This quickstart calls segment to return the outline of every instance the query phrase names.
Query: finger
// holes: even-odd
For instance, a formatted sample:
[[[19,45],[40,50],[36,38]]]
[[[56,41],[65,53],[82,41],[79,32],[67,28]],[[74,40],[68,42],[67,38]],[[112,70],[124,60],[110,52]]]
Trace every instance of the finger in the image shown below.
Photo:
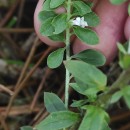
[[[124,27],[125,36],[127,40],[130,40],[130,16],[129,16],[126,21],[125,28]]]
[[[34,27],[37,34],[41,41],[42,41],[48,45],[53,46],[59,46],[59,47],[64,45],[60,42],[55,42],[51,40],[47,37],[41,35],[39,31],[40,30],[40,26],[41,24],[38,18],[38,15],[39,13],[42,9],[42,7],[44,0],[39,0],[39,1],[36,7],[34,15]],[[57,13],[61,13],[66,11],[65,10],[64,8],[60,8],[56,10]]]
[[[59,42],[55,42],[51,40],[47,37],[41,35],[39,31],[41,23],[40,22],[38,18],[38,15],[41,10],[42,10],[42,6],[44,2],[44,0],[39,0],[38,5],[37,3],[36,9],[34,15],[34,27],[37,34],[41,41],[42,41],[48,45],[53,46],[59,47],[64,45],[62,44],[64,43]],[[62,8],[59,8],[55,10],[57,13],[61,13],[65,12],[65,10],[62,6]],[[89,0],[90,2],[94,2],[94,6],[93,7],[96,5],[98,0]],[[74,38],[75,40],[75,36],[72,36],[71,39],[72,42]]]
[[[94,10],[99,16],[101,20],[101,21],[100,25],[93,29],[97,32],[100,40],[99,44],[98,44],[94,46],[90,46],[83,43],[79,40],[77,38],[73,46],[73,52],[76,53],[77,53],[83,50],[88,49],[95,49],[100,51],[106,56],[107,60],[107,62],[110,62],[115,56],[117,51],[117,47],[116,43],[119,41],[123,40],[124,36],[123,35],[124,22],[125,23],[127,16],[127,5],[126,3],[122,5],[118,6],[115,6],[111,4],[108,0],[100,0]]]

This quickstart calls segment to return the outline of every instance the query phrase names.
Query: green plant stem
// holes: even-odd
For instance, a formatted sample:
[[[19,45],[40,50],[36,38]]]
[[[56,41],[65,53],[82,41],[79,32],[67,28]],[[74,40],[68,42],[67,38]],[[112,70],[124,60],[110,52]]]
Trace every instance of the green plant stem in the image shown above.
[[[114,93],[120,89],[121,89],[128,85],[128,84],[130,80],[130,68],[126,70],[123,70],[123,71],[120,75],[118,79],[111,85],[113,86],[110,86],[110,88],[108,92],[104,94],[99,97],[98,101],[104,103],[109,102],[111,97],[113,94]],[[106,99],[105,101],[103,100]]]
[[[130,69],[126,70],[124,70],[120,75],[119,77],[114,83],[111,87],[109,91],[109,94],[112,94],[116,91],[123,88],[127,85],[130,80]]]
[[[69,86],[70,74],[68,70],[66,68],[66,74],[65,89],[65,105],[68,110],[69,95]],[[70,26],[68,26],[66,30],[66,60],[69,60],[70,58]],[[71,0],[68,0],[67,3],[67,22],[69,22],[71,15]]]

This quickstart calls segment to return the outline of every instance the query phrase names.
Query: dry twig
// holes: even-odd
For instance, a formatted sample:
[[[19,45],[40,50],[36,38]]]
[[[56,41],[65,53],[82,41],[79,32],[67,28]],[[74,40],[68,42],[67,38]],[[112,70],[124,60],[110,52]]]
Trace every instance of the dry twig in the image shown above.
[[[53,47],[49,47],[39,60],[32,69],[27,75],[21,83],[19,87],[15,90],[14,94],[11,98],[8,106],[7,109],[5,119],[7,117],[13,102],[16,97],[21,90],[23,89],[26,82],[30,77],[39,65],[40,65],[43,60],[48,54],[48,53],[54,49]]]

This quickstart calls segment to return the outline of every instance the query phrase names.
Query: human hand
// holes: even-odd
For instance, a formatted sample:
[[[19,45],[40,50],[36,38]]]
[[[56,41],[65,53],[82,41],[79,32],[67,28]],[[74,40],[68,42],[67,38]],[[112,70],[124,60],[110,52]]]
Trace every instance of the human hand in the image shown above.
[[[120,42],[130,38],[130,17],[128,17],[127,9],[128,3],[128,2],[125,3],[121,5],[116,6],[111,4],[109,1],[110,0],[97,0],[93,9],[98,15],[100,18],[101,22],[97,27],[93,28],[96,31],[98,35],[100,40],[99,44],[95,45],[87,45],[83,43],[77,38],[72,38],[73,46],[72,44],[73,52],[76,53],[77,53],[83,50],[88,49],[95,49],[100,51],[106,56],[107,60],[107,62],[111,62],[117,53],[117,42],[121,41]],[[39,13],[42,9],[43,0],[39,0],[39,1],[36,8],[34,16],[34,23],[36,32],[39,38],[45,43],[51,46],[55,46],[60,47],[58,46],[63,46],[63,44],[59,42],[55,42],[46,37],[42,36],[39,31],[40,26],[40,22],[38,19],[38,15]],[[61,13],[65,11],[65,9],[63,8],[59,8],[61,9],[55,10],[59,13]]]

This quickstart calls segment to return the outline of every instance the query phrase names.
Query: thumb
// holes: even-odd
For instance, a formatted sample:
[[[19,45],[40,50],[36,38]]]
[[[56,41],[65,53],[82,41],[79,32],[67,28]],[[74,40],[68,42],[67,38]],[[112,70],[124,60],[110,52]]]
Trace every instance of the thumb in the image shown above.
[[[34,25],[35,31],[41,41],[42,41],[48,45],[53,46],[59,46],[59,47],[64,45],[60,42],[55,42],[51,40],[47,37],[41,35],[39,29],[40,31],[40,27],[41,23],[39,19],[38,20],[38,15],[40,11],[42,11],[43,6],[42,8],[42,6],[44,2],[44,0],[39,0],[36,7],[34,15]],[[60,8],[56,10],[56,12],[61,13],[64,11],[64,8]]]

